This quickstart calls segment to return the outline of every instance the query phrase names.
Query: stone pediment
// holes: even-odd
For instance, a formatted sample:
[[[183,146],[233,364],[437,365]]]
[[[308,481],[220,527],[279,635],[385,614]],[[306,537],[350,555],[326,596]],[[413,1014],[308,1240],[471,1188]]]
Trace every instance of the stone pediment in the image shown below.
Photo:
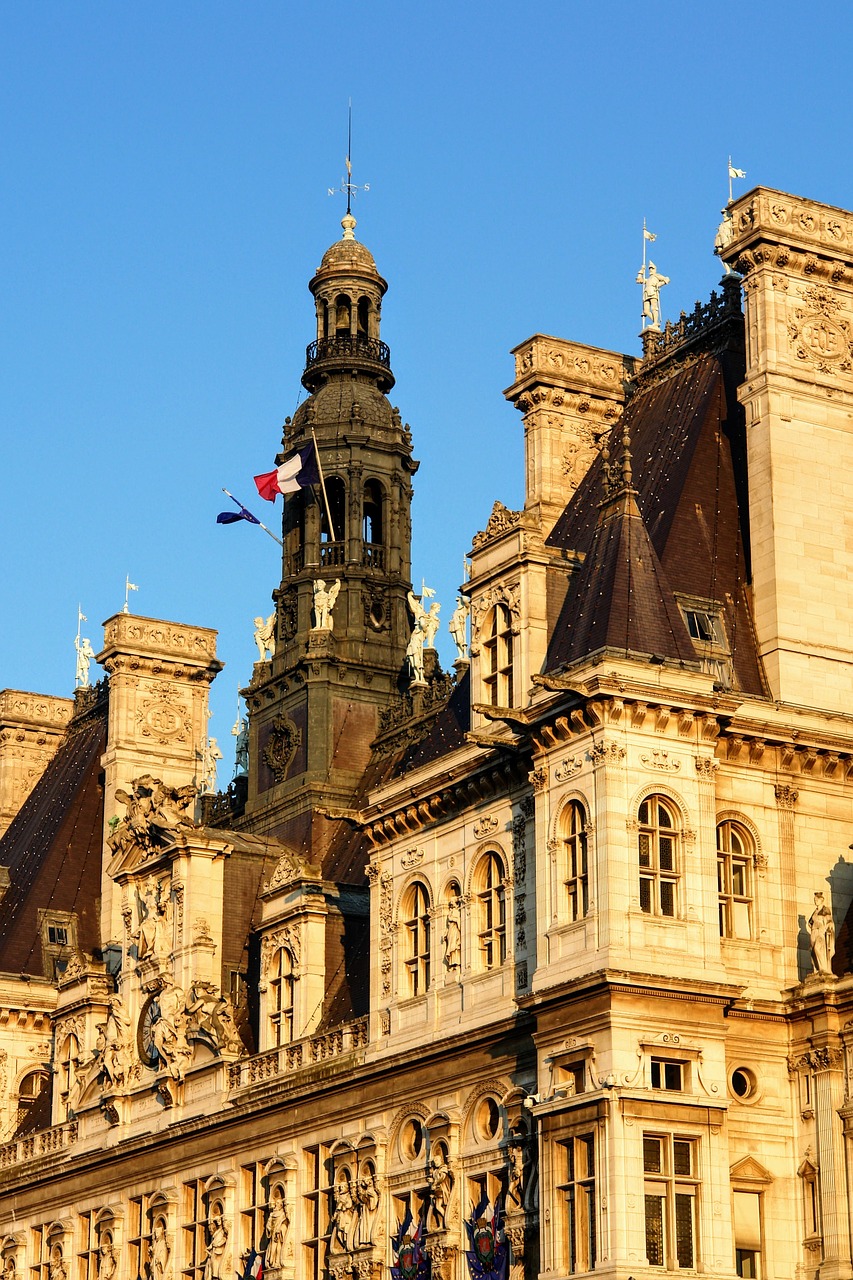
[[[264,887],[264,894],[270,894],[291,884],[305,879],[316,881],[321,878],[319,868],[297,852],[282,845],[276,866]]]
[[[766,1185],[774,1181],[772,1176],[754,1157],[748,1156],[732,1165],[730,1169],[730,1181],[756,1183]]]

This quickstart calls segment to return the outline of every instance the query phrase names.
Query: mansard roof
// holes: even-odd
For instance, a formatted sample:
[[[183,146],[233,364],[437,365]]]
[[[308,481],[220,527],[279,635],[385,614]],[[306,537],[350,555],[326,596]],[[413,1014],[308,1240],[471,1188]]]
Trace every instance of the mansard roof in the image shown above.
[[[626,516],[608,528],[600,523],[605,461],[599,453],[546,541],[549,546],[565,550],[576,564],[549,646],[546,667],[552,670],[606,646],[683,660],[683,635],[675,620],[679,601],[713,604],[722,614],[733,670],[733,684],[739,691],[762,696],[766,689],[755,644],[747,588],[749,568],[745,426],[735,390],[743,375],[743,357],[737,347],[705,352],[688,361],[659,365],[644,380],[642,373],[620,423],[612,429],[609,450],[615,455],[624,432],[630,431],[638,519]]]
[[[0,971],[53,978],[53,972],[45,972],[41,943],[41,912],[75,913],[77,923],[76,948],[83,953],[97,952],[101,944],[97,907],[101,892],[101,861],[103,826],[103,792],[101,759],[106,743],[105,705],[77,723],[72,720],[66,738],[0,841],[0,864],[9,870],[9,885],[0,903]]]

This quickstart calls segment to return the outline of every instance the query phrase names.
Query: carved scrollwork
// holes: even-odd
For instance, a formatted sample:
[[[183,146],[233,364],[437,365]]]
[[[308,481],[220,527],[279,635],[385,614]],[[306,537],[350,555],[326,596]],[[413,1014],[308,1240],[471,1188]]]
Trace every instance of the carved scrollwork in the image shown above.
[[[288,716],[282,714],[276,717],[272,724],[268,741],[262,753],[262,760],[271,770],[277,783],[284,780],[302,742],[302,732]]]

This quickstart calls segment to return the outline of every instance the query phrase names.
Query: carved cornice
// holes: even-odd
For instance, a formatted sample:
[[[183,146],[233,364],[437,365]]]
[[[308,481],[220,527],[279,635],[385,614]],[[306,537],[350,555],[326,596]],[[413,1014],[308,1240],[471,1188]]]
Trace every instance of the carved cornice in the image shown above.
[[[8,689],[0,691],[0,724],[3,728],[20,726],[26,729],[60,731],[67,725],[74,711],[74,700]]]
[[[809,274],[826,273],[840,267],[844,273],[844,262],[853,252],[853,217],[846,211],[769,189],[760,187],[735,202],[732,208],[733,236],[725,251],[725,259],[744,275],[764,265],[783,265],[787,271],[812,265]]]

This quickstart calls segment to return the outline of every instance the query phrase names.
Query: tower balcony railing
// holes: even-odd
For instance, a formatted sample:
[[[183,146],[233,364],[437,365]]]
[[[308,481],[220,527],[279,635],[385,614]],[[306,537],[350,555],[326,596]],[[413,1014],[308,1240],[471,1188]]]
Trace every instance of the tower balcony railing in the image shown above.
[[[373,569],[382,570],[385,568],[385,547],[379,544],[369,543],[364,543],[362,550],[362,565]]]
[[[335,542],[327,542],[321,543],[320,550],[320,559],[321,567],[326,568],[340,566],[345,564],[346,549],[344,541],[337,541]]]
[[[309,344],[306,350],[306,370],[321,360],[356,357],[380,364],[390,370],[390,349],[387,343],[361,334],[343,334],[319,339]]]

